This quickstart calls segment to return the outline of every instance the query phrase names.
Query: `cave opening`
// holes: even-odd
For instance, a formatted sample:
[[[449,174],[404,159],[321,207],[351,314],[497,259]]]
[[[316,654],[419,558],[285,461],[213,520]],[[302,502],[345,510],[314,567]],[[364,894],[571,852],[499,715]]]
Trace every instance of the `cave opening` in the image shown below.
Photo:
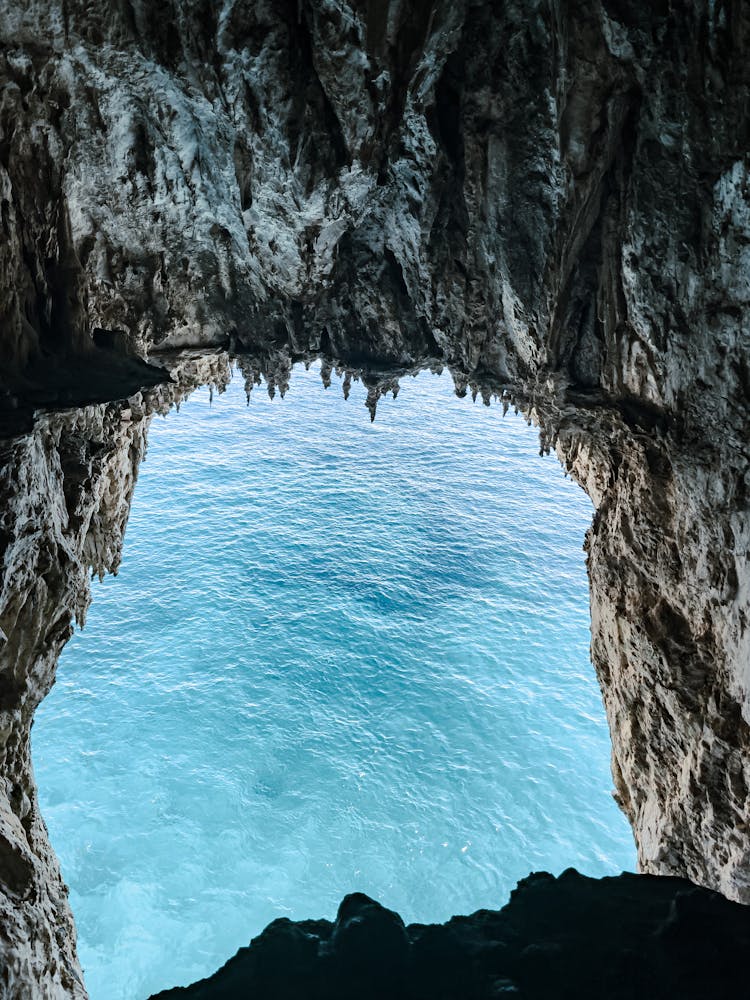
[[[365,891],[410,921],[430,922],[504,903],[517,880],[536,868],[557,872],[571,865],[596,877],[636,866],[631,830],[610,796],[609,739],[599,691],[589,659],[589,602],[582,543],[592,505],[553,458],[539,459],[537,433],[520,417],[455,398],[450,376],[425,373],[404,381],[398,399],[381,399],[376,422],[367,420],[365,388],[356,381],[346,402],[337,386],[325,393],[315,366],[295,369],[286,401],[255,391],[247,408],[241,377],[209,403],[206,386],[149,431],[149,452],[134,496],[120,573],[98,585],[86,628],[71,640],[61,659],[56,686],[37,712],[32,741],[42,809],[71,894],[87,985],[93,1000],[137,998],[208,975],[275,917],[331,917],[345,892]]]

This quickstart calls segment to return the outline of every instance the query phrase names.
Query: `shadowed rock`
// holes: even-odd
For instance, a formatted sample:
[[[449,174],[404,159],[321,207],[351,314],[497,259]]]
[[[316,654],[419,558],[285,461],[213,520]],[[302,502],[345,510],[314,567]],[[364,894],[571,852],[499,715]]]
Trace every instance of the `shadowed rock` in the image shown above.
[[[570,869],[557,878],[539,872],[520,882],[504,909],[453,918],[444,925],[404,925],[398,916],[362,894],[345,897],[335,922],[276,920],[214,975],[191,986],[160,992],[151,1000],[234,1000],[257,996],[269,1000],[381,1000],[487,1000],[504,997],[520,1000],[704,1000],[724,1000],[741,995],[745,985],[744,955],[750,943],[750,910],[678,878],[624,875],[599,880],[589,879]]]

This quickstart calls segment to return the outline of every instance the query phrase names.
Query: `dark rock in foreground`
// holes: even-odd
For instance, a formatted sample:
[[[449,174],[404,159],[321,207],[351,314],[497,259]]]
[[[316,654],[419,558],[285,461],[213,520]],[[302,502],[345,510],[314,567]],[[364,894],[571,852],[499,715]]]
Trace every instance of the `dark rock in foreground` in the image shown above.
[[[243,998],[329,1000],[376,997],[433,1000],[493,998],[631,1000],[691,1000],[716,1000],[747,995],[746,957],[750,950],[750,909],[679,878],[627,874],[596,880],[570,869],[557,878],[539,872],[522,881],[502,911],[481,910],[470,916],[454,917],[444,925],[405,925],[398,915],[360,893],[345,897],[334,923],[324,920],[293,922],[284,918],[274,922],[213,975],[191,986],[158,993],[159,1000],[207,1000]]]

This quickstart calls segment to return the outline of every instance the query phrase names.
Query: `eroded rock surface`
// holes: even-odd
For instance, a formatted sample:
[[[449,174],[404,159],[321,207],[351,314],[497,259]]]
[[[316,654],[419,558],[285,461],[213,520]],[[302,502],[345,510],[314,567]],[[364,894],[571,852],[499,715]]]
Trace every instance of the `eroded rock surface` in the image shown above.
[[[14,414],[128,394],[157,375],[131,367],[181,345],[252,350],[280,386],[293,359],[311,353],[370,372],[372,411],[382,387],[408,367],[447,363],[459,387],[517,400],[595,502],[596,516],[588,538],[593,655],[611,725],[616,792],[633,826],[644,871],[681,875],[750,902],[750,719],[748,435],[750,256],[749,134],[750,9],[738,0],[681,0],[672,3],[454,0],[249,0],[94,3],[78,0],[0,0],[0,423],[18,430]],[[31,712],[48,687],[90,564],[107,569],[129,490],[126,471],[110,496],[101,490],[138,444],[106,404],[85,417],[42,417],[28,438],[8,444],[3,469],[2,707],[9,802],[14,818],[33,815],[13,790],[18,779],[33,808],[26,748]],[[2,904],[61,945],[40,946],[33,972],[62,993],[76,989],[69,919],[40,820],[26,839],[50,875],[38,901]],[[7,900],[34,866],[9,813]],[[22,970],[17,933],[12,922],[5,938],[10,968]],[[63,464],[72,466],[78,499],[65,499]],[[39,551],[18,546],[26,531],[39,539]],[[115,450],[94,455],[88,442]]]
[[[0,993],[4,996],[85,996],[82,977],[75,954],[75,932],[64,885],[39,810],[30,758],[29,739],[33,712],[52,684],[58,654],[72,633],[72,617],[83,623],[89,596],[89,571],[102,573],[116,570],[137,465],[145,445],[145,421],[133,412],[138,400],[131,407],[105,403],[68,414],[42,417],[31,434],[3,445],[0,527],[4,552],[0,655],[1,698],[0,707],[0,884]]]

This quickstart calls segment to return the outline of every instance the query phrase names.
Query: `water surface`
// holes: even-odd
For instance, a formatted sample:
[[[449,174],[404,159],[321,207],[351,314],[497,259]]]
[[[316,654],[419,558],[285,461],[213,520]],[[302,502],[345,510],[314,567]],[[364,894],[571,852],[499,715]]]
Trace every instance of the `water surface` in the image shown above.
[[[119,575],[96,586],[87,626],[65,648],[55,689],[36,714],[34,757],[43,811],[70,890],[91,1000],[130,1000],[208,975],[275,917],[332,917],[343,894],[360,889],[399,911],[407,921],[442,921],[456,913],[503,905],[516,881],[535,868],[558,872],[571,864],[597,877],[635,866],[631,832],[610,796],[609,745],[601,698],[588,657],[589,607],[582,543],[591,505],[552,457],[539,458],[536,432],[511,414],[455,398],[449,376],[407,379],[397,400],[382,401],[371,425],[360,385],[345,403],[337,386],[325,392],[316,371],[297,370],[285,401],[255,391],[247,408],[241,378],[218,398],[201,389],[178,412],[154,421],[135,496]]]

